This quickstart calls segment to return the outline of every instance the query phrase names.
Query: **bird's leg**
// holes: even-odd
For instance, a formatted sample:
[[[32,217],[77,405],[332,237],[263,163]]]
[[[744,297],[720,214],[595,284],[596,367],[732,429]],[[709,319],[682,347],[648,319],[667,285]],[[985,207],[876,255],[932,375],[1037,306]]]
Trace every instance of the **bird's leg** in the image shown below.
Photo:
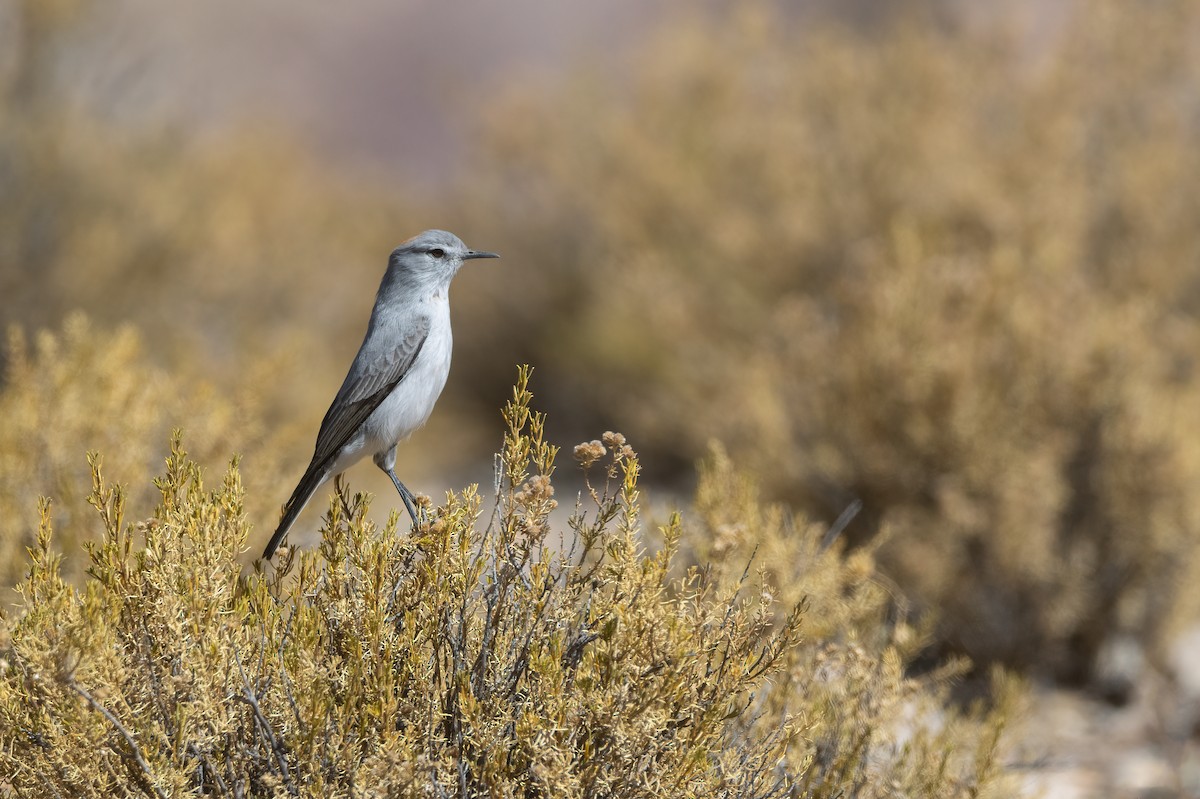
[[[419,514],[415,507],[415,497],[412,493],[398,478],[393,469],[387,469],[386,472],[393,482],[402,499],[411,518],[414,524],[420,524],[422,520],[423,514]]]
[[[395,445],[389,450],[376,454],[373,459],[377,466],[389,476],[401,497],[413,523],[419,525],[423,519],[416,509],[415,502],[415,495],[399,480],[394,471],[395,457]]]

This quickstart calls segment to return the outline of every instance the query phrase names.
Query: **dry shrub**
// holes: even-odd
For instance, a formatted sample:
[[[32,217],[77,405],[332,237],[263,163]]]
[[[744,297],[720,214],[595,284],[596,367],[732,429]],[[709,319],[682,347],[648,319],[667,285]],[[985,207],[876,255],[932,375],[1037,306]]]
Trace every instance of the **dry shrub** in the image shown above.
[[[166,453],[165,443],[171,430],[185,420],[195,456],[202,463],[218,464],[235,449],[245,454],[253,497],[250,507],[253,518],[269,518],[278,509],[277,486],[284,433],[269,429],[262,420],[262,388],[271,383],[274,364],[247,364],[244,385],[231,391],[191,377],[188,370],[166,371],[153,365],[146,357],[140,335],[130,326],[106,332],[78,314],[68,319],[61,332],[42,331],[30,343],[15,328],[10,337],[5,378],[0,395],[0,539],[0,606],[11,603],[11,588],[24,572],[24,552],[35,544],[39,525],[38,496],[52,497],[56,511],[56,543],[67,557],[59,573],[76,580],[87,565],[80,551],[82,543],[97,538],[102,530],[86,503],[88,472],[86,450],[104,451],[110,470],[122,474],[134,488],[129,496],[137,506],[148,508],[157,494],[151,482]]]
[[[263,124],[200,138],[184,127],[128,128],[84,111],[63,82],[62,53],[87,39],[88,14],[104,12],[104,4],[88,0],[18,0],[9,19],[10,57],[0,68],[0,284],[0,323],[34,329],[59,326],[66,315],[81,308],[103,325],[132,322],[147,334],[146,345],[154,357],[190,367],[199,364],[231,384],[247,355],[303,358],[311,371],[335,370],[352,355],[390,249],[423,222],[398,199],[345,179],[279,129]],[[292,418],[327,399],[333,389],[313,381],[291,380],[266,398],[280,418]]]
[[[395,202],[341,182],[315,164],[313,157],[279,134],[234,135],[202,144],[188,142],[171,133],[123,135],[98,122],[57,110],[20,121],[24,135],[0,133],[0,159],[13,165],[0,193],[0,284],[6,292],[2,321],[30,328],[58,325],[65,314],[81,307],[105,325],[131,321],[153,334],[150,344],[157,357],[206,363],[227,373],[242,353],[299,353],[316,369],[340,354],[334,346],[318,346],[318,332],[352,350],[389,251],[417,222],[402,216]],[[303,392],[306,386],[299,382],[286,393]],[[287,395],[276,401],[295,409]]]
[[[186,132],[119,132],[71,107],[54,81],[55,52],[89,2],[21,0],[12,58],[0,70],[0,285],[3,319],[57,325],[63,312],[84,304],[99,320],[136,319],[155,354],[180,375],[199,364],[219,386],[248,386],[243,352],[304,357],[307,369],[280,369],[263,394],[261,417],[289,443],[268,450],[283,462],[299,459],[359,335],[386,251],[401,235],[432,224],[457,228],[506,258],[456,294],[456,374],[472,378],[433,421],[454,442],[478,429],[451,406],[470,390],[489,410],[507,385],[513,360],[545,364],[556,376],[544,399],[561,427],[579,435],[621,419],[661,479],[681,479],[714,435],[761,478],[768,493],[829,519],[857,497],[867,503],[853,540],[890,530],[879,561],[923,606],[942,613],[940,640],[970,653],[1082,680],[1112,636],[1128,632],[1153,651],[1200,611],[1198,414],[1198,198],[1196,0],[1091,3],[1033,44],[994,21],[976,28],[935,25],[899,12],[867,35],[792,17],[785,4],[740,4],[736,10],[672,21],[635,61],[631,84],[579,73],[554,93],[515,94],[492,105],[481,158],[460,197],[405,215],[403,199],[344,183],[277,135],[192,141]],[[0,453],[16,472],[1,548],[32,540],[34,493],[60,494],[60,540],[71,540],[80,480],[31,479],[36,449],[21,439]],[[255,462],[255,428],[225,434],[226,445],[198,444],[191,417],[170,413],[155,423],[162,430],[183,423],[204,453],[238,450]],[[164,433],[120,438],[138,465],[119,472],[138,486]],[[71,434],[52,447],[77,471],[82,448],[122,453]],[[451,443],[423,454],[434,459],[464,449]],[[124,424],[95,416],[96,431]]]
[[[5,24],[5,56],[0,71],[0,325],[57,329],[78,308],[103,327],[132,323],[141,331],[148,361],[175,373],[201,374],[225,391],[243,392],[253,379],[261,382],[261,419],[288,441],[286,449],[272,453],[288,463],[311,455],[312,436],[363,334],[373,295],[394,245],[425,227],[453,226],[441,207],[409,208],[401,196],[347,178],[278,127],[253,123],[200,137],[185,125],[137,128],[86,112],[69,88],[72,47],[95,48],[94,59],[115,44],[89,41],[88,15],[106,13],[107,4],[86,0],[17,0]],[[450,460],[456,448],[449,446],[426,454],[422,466],[436,472],[442,452]],[[470,437],[469,424],[445,424],[447,439]],[[232,441],[220,450],[252,455],[253,443]],[[277,367],[266,380],[248,365],[267,361]],[[137,446],[162,446],[166,433],[156,432]],[[175,417],[167,425],[187,425],[194,448],[199,444],[186,417]],[[489,402],[504,396],[502,383]]]
[[[79,590],[61,577],[46,503],[20,610],[0,630],[0,796],[216,796],[838,797],[1013,795],[996,762],[998,736],[1007,708],[963,717],[941,706],[936,683],[903,676],[909,646],[885,620],[887,601],[872,580],[870,558],[817,551],[815,529],[786,525],[780,512],[756,507],[752,489],[718,456],[701,490],[705,522],[693,530],[677,516],[662,528],[664,546],[648,552],[642,542],[637,455],[615,436],[590,465],[585,489],[565,529],[555,530],[554,448],[546,442],[522,374],[504,414],[507,429],[497,463],[495,500],[486,503],[475,487],[453,494],[408,536],[394,514],[382,528],[366,520],[366,497],[340,487],[331,503],[318,552],[285,552],[279,571],[242,573],[236,560],[246,549],[249,528],[236,460],[216,490],[205,490],[199,469],[174,441],[154,514],[130,523],[124,489],[107,484],[94,456],[91,495],[105,534],[90,550],[90,580]],[[766,577],[748,569],[742,533],[771,542],[774,572],[790,580],[782,601]],[[681,548],[697,549],[707,524],[724,531],[726,554],[703,567],[679,565]]]
[[[685,466],[714,435],[760,475],[770,492],[830,520],[857,497],[867,506],[852,534],[859,543],[881,527],[891,532],[880,556],[889,574],[945,620],[940,637],[976,657],[1022,664],[1069,679],[1087,679],[1106,640],[1127,632],[1153,651],[1195,615],[1200,469],[1200,333],[1197,271],[1200,168],[1195,109],[1200,106],[1200,2],[1170,0],[1147,5],[1108,1],[1077,6],[1052,33],[1030,40],[995,22],[976,27],[905,20],[863,34],[823,24],[803,28],[780,7],[761,3],[677,21],[647,46],[625,91],[589,75],[575,76],[550,96],[515,93],[492,111],[489,161],[503,165],[488,194],[473,182],[480,227],[491,224],[497,249],[537,240],[525,253],[554,289],[532,294],[554,309],[550,322],[526,305],[531,359],[555,370],[553,407],[572,408],[579,418],[618,418],[638,433],[648,462]]]

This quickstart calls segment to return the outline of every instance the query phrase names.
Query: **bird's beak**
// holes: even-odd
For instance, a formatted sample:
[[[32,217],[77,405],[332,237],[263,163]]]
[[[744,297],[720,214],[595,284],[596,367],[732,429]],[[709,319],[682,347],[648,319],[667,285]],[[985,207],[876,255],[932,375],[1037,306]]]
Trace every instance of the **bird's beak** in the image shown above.
[[[468,251],[463,257],[464,260],[474,259],[495,258],[501,257],[495,253],[484,251]]]

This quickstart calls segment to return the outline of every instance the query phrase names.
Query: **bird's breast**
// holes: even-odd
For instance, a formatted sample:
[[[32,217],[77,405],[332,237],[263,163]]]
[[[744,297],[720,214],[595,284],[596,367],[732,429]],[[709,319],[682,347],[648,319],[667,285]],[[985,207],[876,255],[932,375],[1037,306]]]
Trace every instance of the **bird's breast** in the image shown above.
[[[452,336],[447,308],[445,315],[440,318],[435,314],[431,328],[410,370],[393,391],[368,418],[364,426],[370,452],[386,451],[420,427],[427,421],[445,385],[450,367],[452,351]]]

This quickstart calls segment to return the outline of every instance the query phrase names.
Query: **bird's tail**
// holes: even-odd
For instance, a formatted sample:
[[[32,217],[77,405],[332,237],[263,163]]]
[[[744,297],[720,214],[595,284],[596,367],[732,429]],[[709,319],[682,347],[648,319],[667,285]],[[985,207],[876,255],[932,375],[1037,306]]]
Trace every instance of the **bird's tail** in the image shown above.
[[[307,504],[313,494],[325,480],[328,476],[325,470],[314,463],[310,465],[294,491],[284,507],[281,521],[263,553],[262,560],[269,560],[272,556],[300,513]]]

